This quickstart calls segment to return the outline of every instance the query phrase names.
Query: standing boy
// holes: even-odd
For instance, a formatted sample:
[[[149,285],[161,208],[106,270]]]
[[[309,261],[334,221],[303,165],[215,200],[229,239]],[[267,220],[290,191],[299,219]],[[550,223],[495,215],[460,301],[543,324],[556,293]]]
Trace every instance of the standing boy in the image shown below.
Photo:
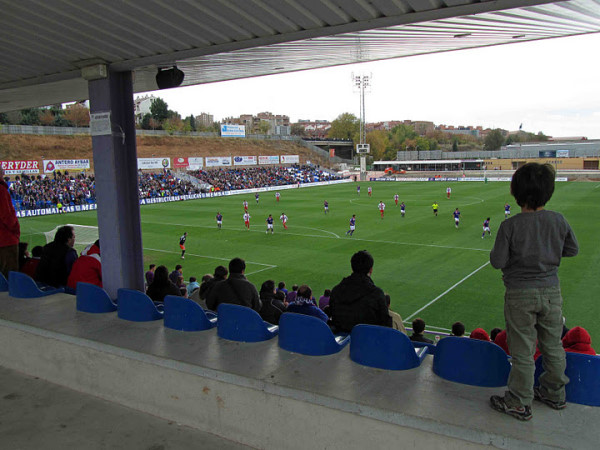
[[[578,244],[573,231],[564,217],[556,212],[544,210],[544,206],[550,199],[554,191],[555,171],[550,164],[526,163],[514,173],[511,183],[511,192],[521,209],[521,213],[501,223],[494,246],[490,254],[490,262],[494,268],[501,269],[506,290],[504,306],[508,345],[512,359],[512,367],[504,396],[491,396],[490,401],[493,408],[522,420],[528,420],[532,418],[531,405],[534,398],[555,409],[565,409],[565,385],[569,381],[565,374],[565,353],[561,343],[562,321],[562,299],[557,271],[562,257],[576,256],[578,252]],[[534,358],[536,339],[543,358],[543,372],[539,378],[540,387],[534,388]]]
[[[483,223],[483,227],[482,240],[485,236],[486,231],[489,235],[491,235],[491,231],[489,225],[490,221],[490,217],[487,217],[485,221]]]

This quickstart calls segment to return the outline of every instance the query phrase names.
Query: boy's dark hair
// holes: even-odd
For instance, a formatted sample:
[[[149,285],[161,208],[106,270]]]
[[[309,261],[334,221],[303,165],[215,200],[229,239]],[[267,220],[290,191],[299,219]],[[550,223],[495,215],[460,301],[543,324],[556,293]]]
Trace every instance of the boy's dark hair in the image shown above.
[[[285,283],[284,281],[280,281],[278,284],[278,289],[284,289],[285,287]]]
[[[198,281],[197,280],[197,278],[193,276],[192,275],[189,279],[189,281],[190,283]]]
[[[182,265],[178,264],[175,266],[175,270],[177,271],[181,269],[182,269]]]
[[[220,265],[215,268],[214,275],[215,277],[226,278],[228,274],[228,270],[224,266]]]
[[[388,307],[388,309],[391,303],[391,298],[389,294],[385,293],[384,295],[386,303]]]
[[[351,259],[351,267],[353,272],[358,274],[367,275],[373,266],[374,264],[374,260],[370,253],[365,250],[356,252]]]
[[[324,296],[326,297],[330,297],[331,293],[331,290],[329,289],[325,289],[324,292]]]
[[[274,280],[266,280],[266,281],[262,283],[261,287],[260,292],[266,292],[273,293],[273,292],[275,289],[275,284]]]
[[[149,267],[150,270],[155,267],[157,266],[154,264],[150,264]]]
[[[490,333],[490,337],[491,341],[494,341],[496,337],[502,330],[503,329],[499,328],[495,327],[497,328],[493,328]]]
[[[54,241],[58,243],[66,244],[67,242],[72,236],[74,232],[74,228],[71,226],[65,225],[57,230],[56,235],[55,233]]]
[[[292,291],[298,291],[298,285],[296,284],[295,283],[292,287]]]
[[[465,332],[465,327],[463,323],[459,321],[455,322],[452,326],[452,335],[457,336],[463,336]]]
[[[417,318],[413,320],[412,324],[413,332],[417,334],[421,334],[425,329],[425,322],[422,318]]]
[[[32,250],[32,257],[33,257],[37,258],[42,256],[43,252],[43,247],[41,246],[34,246]]]
[[[246,266],[244,260],[240,258],[237,257],[232,259],[229,263],[229,272],[232,274],[240,274],[244,271]]]
[[[212,279],[213,279],[213,275],[211,274],[205,274],[202,278],[202,283],[204,283]]]
[[[551,199],[555,186],[555,170],[550,164],[528,163],[519,168],[513,175],[511,183],[511,193],[520,207],[526,207],[534,210],[545,205]]]

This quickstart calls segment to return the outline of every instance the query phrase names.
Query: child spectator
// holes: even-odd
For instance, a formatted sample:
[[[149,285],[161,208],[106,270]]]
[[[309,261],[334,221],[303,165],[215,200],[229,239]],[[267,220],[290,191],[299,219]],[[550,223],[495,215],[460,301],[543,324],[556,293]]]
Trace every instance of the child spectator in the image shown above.
[[[309,286],[303,285],[298,288],[296,297],[293,302],[290,302],[287,308],[287,312],[309,315],[320,319],[326,323],[328,320],[328,316],[320,309],[316,306],[312,297],[312,291]]]
[[[471,333],[469,337],[472,339],[482,340],[483,341],[490,342],[490,340],[489,336],[485,330],[481,328],[475,328]]]
[[[322,310],[329,305],[329,301],[331,293],[331,289],[325,289],[323,294],[319,299],[319,308]]]
[[[496,336],[503,330],[500,328],[496,328],[498,327],[494,328],[490,331],[490,338],[492,342],[494,342],[496,338]]]
[[[588,332],[583,328],[578,326],[571,329],[567,332],[562,340],[562,344],[565,351],[592,355],[596,355],[596,352],[591,345],[591,337]]]
[[[430,339],[424,337],[423,333],[425,329],[425,325],[426,325],[424,320],[420,318],[415,318],[412,323],[413,333],[410,337],[411,341],[422,342],[431,344],[435,343]]]
[[[38,264],[39,264],[42,254],[43,250],[43,246],[35,246],[32,250],[32,257],[26,260],[22,268],[21,267],[21,272],[22,272],[28,275],[32,278],[34,278],[35,272]]]
[[[197,282],[197,278],[193,276],[191,278],[190,276],[189,282],[187,286],[187,290],[188,298],[192,293],[193,291],[200,288],[200,284]]]
[[[544,206],[550,199],[554,191],[555,171],[550,164],[526,163],[514,173],[511,183],[511,192],[522,212],[501,222],[490,257],[491,266],[501,269],[506,290],[504,308],[509,347],[512,358],[512,367],[508,381],[508,389],[504,396],[492,396],[490,400],[492,408],[522,420],[528,420],[532,418],[531,405],[534,398],[555,409],[565,409],[565,386],[569,379],[565,375],[565,353],[560,340],[562,328],[562,300],[557,272],[562,257],[577,256],[578,244],[573,231],[564,217],[556,212],[544,210]],[[544,370],[539,379],[540,386],[534,388],[534,358],[536,337],[544,359]]]
[[[465,330],[465,326],[462,322],[458,321],[458,322],[453,323],[451,331],[451,335],[457,337],[464,337]]]

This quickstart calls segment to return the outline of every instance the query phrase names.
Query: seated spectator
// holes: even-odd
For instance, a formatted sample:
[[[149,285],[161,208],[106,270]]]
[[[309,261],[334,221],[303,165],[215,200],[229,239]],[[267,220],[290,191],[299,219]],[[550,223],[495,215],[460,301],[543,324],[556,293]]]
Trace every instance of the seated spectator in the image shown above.
[[[282,292],[286,295],[287,295],[288,291],[286,288],[286,285],[284,281],[280,281],[278,284],[277,291],[281,291]]]
[[[193,291],[200,288],[200,284],[197,282],[197,278],[192,276],[191,278],[190,276],[189,282],[187,286],[187,291],[188,297],[190,296]]]
[[[458,321],[459,322],[455,322],[452,326],[451,332],[451,336],[460,337],[464,337],[465,330],[465,326],[462,322]]]
[[[297,294],[298,286],[299,285],[295,284],[292,286],[292,290],[287,292],[286,296],[286,300],[289,304],[290,303],[295,300]]]
[[[471,333],[469,337],[472,339],[475,339],[489,342],[490,340],[489,336],[485,330],[481,328],[475,328]]]
[[[170,295],[181,296],[181,291],[169,278],[169,272],[165,265],[161,265],[155,268],[154,279],[147,289],[146,294],[155,302],[163,302],[166,295]]]
[[[499,346],[504,350],[507,355],[510,355],[510,351],[508,347],[507,340],[507,335],[506,330],[501,330],[496,336],[494,343]]]
[[[266,280],[261,286],[259,294],[262,305],[260,312],[261,317],[266,321],[272,324],[278,325],[281,314],[286,311],[286,307],[281,299],[283,295],[283,291],[276,291],[275,286],[275,282],[272,280]]]
[[[316,317],[326,323],[327,323],[328,319],[327,315],[317,306],[312,298],[312,291],[309,286],[303,285],[298,288],[296,297],[294,301],[289,303],[287,308],[287,312],[302,314]]]
[[[26,261],[20,271],[28,275],[32,278],[34,278],[36,270],[41,258],[43,251],[43,247],[39,246],[35,246],[31,251],[32,257],[26,260]]]
[[[490,333],[490,339],[493,343],[495,339],[499,332],[503,331],[502,330],[501,328],[493,328]]]
[[[336,286],[332,290],[330,298],[330,305],[333,325],[338,332],[350,332],[356,324],[370,324],[391,327],[392,321],[386,303],[384,292],[374,284],[371,278],[374,263],[374,259],[368,251],[362,250],[354,254],[351,259],[352,274],[344,279]]]
[[[93,284],[102,288],[102,272],[99,240],[96,240],[95,243],[88,246],[83,250],[80,257],[76,260],[68,277],[67,286],[75,291],[78,282],[83,282]]]
[[[385,295],[386,303],[388,307],[389,314],[392,319],[392,328],[393,328],[400,331],[405,334],[407,334],[403,321],[400,315],[400,314],[397,313],[389,309],[391,303],[391,299],[390,295],[386,293]]]
[[[322,310],[329,305],[330,296],[331,294],[331,290],[327,289],[325,289],[324,293],[319,299],[319,308]]]
[[[224,266],[220,265],[215,268],[214,274],[215,275],[205,280],[203,276],[203,282],[200,287],[199,295],[201,300],[206,300],[208,294],[217,282],[222,281],[226,279],[228,275],[228,270]]]
[[[210,291],[207,297],[206,303],[208,308],[216,312],[220,303],[225,303],[236,304],[252,308],[258,312],[261,310],[261,303],[257,289],[244,275],[246,266],[244,260],[240,258],[233,258],[229,264],[229,276],[226,280],[218,281]]]
[[[177,263],[174,270],[169,274],[169,278],[172,283],[173,281],[173,284],[178,285],[179,281],[179,277],[183,275],[182,265],[178,264]]]
[[[73,248],[75,241],[75,233],[73,227],[67,225],[58,229],[52,242],[44,246],[42,256],[36,270],[35,276],[35,280],[54,287],[63,287],[67,285],[67,280],[73,265],[77,258],[77,251]]]
[[[413,332],[410,337],[411,341],[422,342],[432,344],[434,343],[433,340],[424,337],[424,332],[426,324],[424,320],[420,318],[415,318],[412,323]]]
[[[155,264],[150,264],[149,267],[149,269],[145,274],[146,287],[148,287],[152,282],[154,277],[154,273],[156,266]]]
[[[591,345],[591,336],[585,329],[579,326],[575,326],[567,332],[562,340],[562,344],[565,351],[592,355],[596,355],[596,352]]]
[[[180,290],[181,294],[181,296],[186,297],[187,297],[187,287],[184,280],[183,275],[179,275],[176,285]]]

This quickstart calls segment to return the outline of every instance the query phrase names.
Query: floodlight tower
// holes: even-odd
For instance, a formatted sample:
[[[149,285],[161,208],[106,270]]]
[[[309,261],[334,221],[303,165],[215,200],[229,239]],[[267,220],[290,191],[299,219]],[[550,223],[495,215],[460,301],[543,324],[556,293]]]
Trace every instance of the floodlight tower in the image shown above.
[[[357,154],[360,154],[360,180],[366,180],[366,155],[370,151],[369,146],[366,142],[366,132],[365,109],[365,91],[370,92],[371,81],[372,75],[356,75],[352,73],[353,86],[355,90],[359,92],[360,96],[359,142],[356,147]]]

